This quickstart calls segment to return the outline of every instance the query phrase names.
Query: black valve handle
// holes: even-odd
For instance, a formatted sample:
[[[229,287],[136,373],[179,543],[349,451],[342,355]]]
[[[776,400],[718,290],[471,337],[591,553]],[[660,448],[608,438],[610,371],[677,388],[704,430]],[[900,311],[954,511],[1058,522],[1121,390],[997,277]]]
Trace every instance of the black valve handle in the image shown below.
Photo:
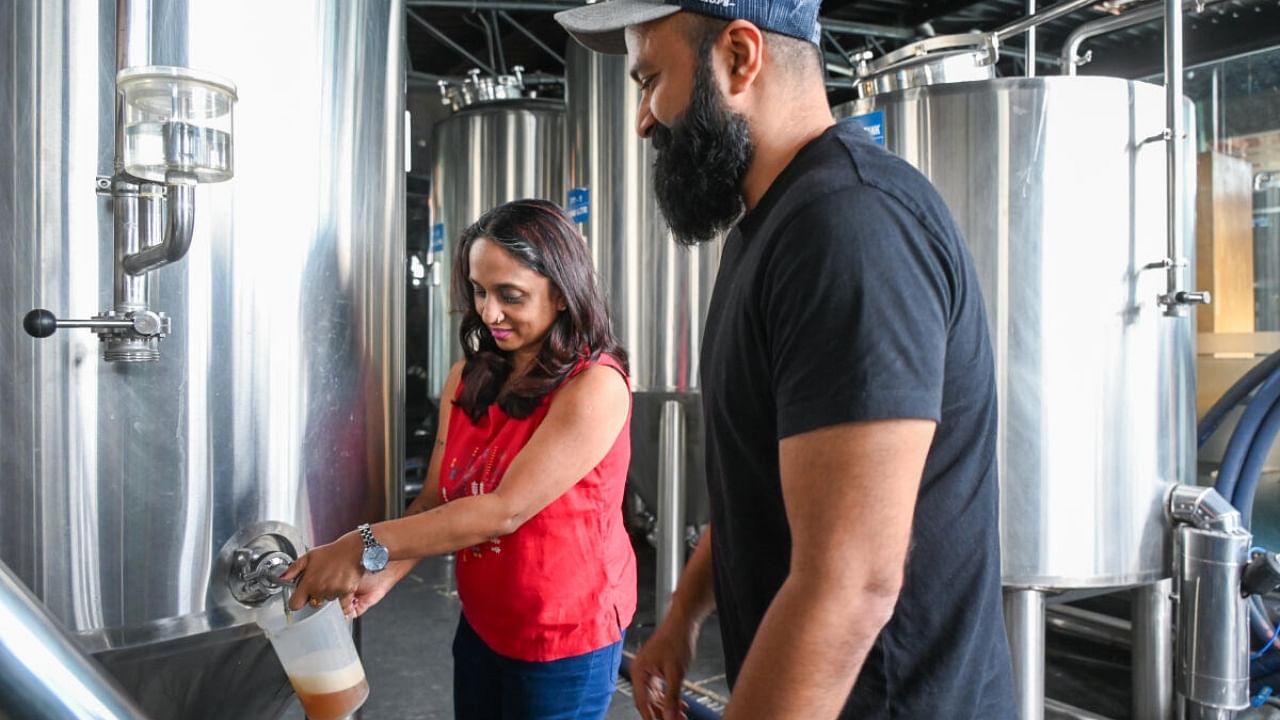
[[[45,338],[50,336],[57,330],[57,319],[53,313],[44,309],[35,309],[27,313],[23,320],[24,330],[34,338]]]

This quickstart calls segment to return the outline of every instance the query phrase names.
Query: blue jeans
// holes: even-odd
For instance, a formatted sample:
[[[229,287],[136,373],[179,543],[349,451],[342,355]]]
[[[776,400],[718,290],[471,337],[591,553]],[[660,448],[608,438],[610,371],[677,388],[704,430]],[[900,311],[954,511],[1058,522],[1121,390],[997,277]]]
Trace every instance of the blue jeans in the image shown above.
[[[479,638],[464,617],[459,622],[453,645],[454,669],[454,704],[456,720],[600,720],[605,717],[613,695],[621,657],[622,641],[588,653],[552,661],[534,662],[516,660],[496,654]]]

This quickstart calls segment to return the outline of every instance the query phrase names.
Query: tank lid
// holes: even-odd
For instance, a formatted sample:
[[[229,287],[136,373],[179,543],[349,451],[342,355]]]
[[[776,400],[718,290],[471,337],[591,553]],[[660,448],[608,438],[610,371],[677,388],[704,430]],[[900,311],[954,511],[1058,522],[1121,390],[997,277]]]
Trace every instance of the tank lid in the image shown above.
[[[486,76],[482,75],[479,69],[470,70],[467,77],[460,82],[444,80],[438,82],[442,104],[449,105],[455,112],[474,104],[508,100],[520,100],[536,96],[525,87],[523,67],[518,65],[513,68],[514,74]]]
[[[928,85],[990,79],[994,77],[995,64],[998,59],[998,38],[992,33],[967,33],[933,37],[912,43],[870,62],[863,61],[859,67],[857,87],[860,97],[864,98],[881,93]]]

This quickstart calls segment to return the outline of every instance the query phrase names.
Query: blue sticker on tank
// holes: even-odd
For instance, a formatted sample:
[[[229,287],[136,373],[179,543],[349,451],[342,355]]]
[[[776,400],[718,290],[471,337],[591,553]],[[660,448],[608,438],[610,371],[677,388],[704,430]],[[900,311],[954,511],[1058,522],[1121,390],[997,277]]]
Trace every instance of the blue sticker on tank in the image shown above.
[[[589,218],[590,200],[590,192],[589,188],[581,187],[575,187],[568,191],[567,203],[566,208],[571,219],[576,223],[583,223],[588,222]]]
[[[431,247],[431,251],[436,254],[444,251],[444,225],[441,223],[437,223],[432,226]]]
[[[884,126],[884,115],[883,111],[876,111],[874,112],[851,117],[847,120],[861,126],[877,144],[883,146],[885,145]]]

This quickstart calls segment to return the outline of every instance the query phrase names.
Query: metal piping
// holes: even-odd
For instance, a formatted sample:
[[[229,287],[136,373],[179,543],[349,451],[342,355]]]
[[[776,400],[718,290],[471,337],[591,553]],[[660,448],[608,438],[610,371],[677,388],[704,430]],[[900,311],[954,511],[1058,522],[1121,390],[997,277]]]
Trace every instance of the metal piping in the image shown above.
[[[7,566],[0,562],[0,716],[32,718],[41,717],[92,718],[98,720],[144,720],[144,714],[102,670],[98,664],[86,656],[34,595],[15,577]]]
[[[1026,57],[1024,61],[1025,72],[1027,77],[1035,77],[1036,73],[1037,39],[1037,33],[1036,26],[1032,25],[1027,31],[1026,42]],[[1033,18],[1036,14],[1036,0],[1027,0],[1027,10],[1029,18]]]
[[[1132,716],[1134,720],[1164,720],[1174,716],[1173,661],[1173,623],[1172,580],[1167,579],[1131,590],[1132,608],[1132,661],[1131,666],[1132,688]]]
[[[1132,646],[1132,627],[1129,621],[1104,614],[1068,605],[1052,605],[1046,607],[1046,626],[1057,632],[1084,639],[1111,647],[1126,649]]]
[[[434,38],[490,75],[496,75],[494,68],[477,58],[450,38],[444,33],[411,10],[406,9],[406,15],[420,24]]]
[[[506,11],[499,11],[498,15],[505,20],[515,29],[559,62],[562,66],[566,64],[564,56],[557,52],[542,41],[517,21]]]
[[[406,7],[419,7],[478,11],[485,10],[543,12],[557,12],[582,6],[582,2],[521,2],[509,0],[407,0]],[[914,30],[907,28],[827,18],[819,18],[823,28],[836,33],[881,37],[905,40],[913,39],[918,36]]]
[[[1004,614],[1013,666],[1015,697],[1019,720],[1044,720],[1045,700],[1044,689],[1045,667],[1045,597],[1043,592],[1034,589],[1016,588],[1006,588],[1004,592]]]
[[[684,565],[685,558],[683,536],[685,521],[684,495],[685,483],[683,464],[685,453],[685,429],[683,408],[678,400],[668,400],[662,404],[659,435],[658,490],[658,546],[656,596],[656,616],[659,623],[670,609],[672,597]]]
[[[1068,35],[1061,52],[1061,62],[1066,75],[1076,75],[1078,65],[1088,61],[1078,58],[1078,52],[1081,44],[1088,39],[1147,22],[1162,16],[1166,9],[1161,5],[1152,5],[1115,16],[1111,16],[1085,23]]]
[[[916,38],[917,34],[914,30],[907,28],[835,19],[823,17],[819,19],[821,27],[825,30],[835,33],[880,37],[904,40],[911,40]]]
[[[994,31],[997,38],[1002,42],[1007,39],[1091,5],[1096,4],[1100,0],[1069,0],[1059,3],[1034,15],[1019,19]]]
[[[584,4],[580,2],[526,2],[507,0],[406,0],[405,7],[421,7],[468,10],[476,11],[487,10],[525,11],[538,12],[557,12],[578,7]]]
[[[1182,197],[1185,181],[1182,165],[1184,152],[1183,139],[1185,131],[1181,105],[1183,97],[1183,17],[1181,0],[1164,0],[1165,18],[1165,75],[1166,97],[1166,173],[1167,257],[1170,261],[1166,270],[1167,290],[1162,300],[1166,315],[1175,316],[1184,314],[1185,308],[1179,296],[1179,277],[1183,260],[1179,254],[1184,230],[1183,201]]]
[[[165,203],[166,222],[163,240],[158,244],[153,244],[138,252],[124,257],[122,265],[127,274],[136,276],[183,259],[190,246],[193,233],[195,211],[194,206],[195,178],[172,178],[177,173],[170,173],[170,181],[167,185],[167,199]]]

